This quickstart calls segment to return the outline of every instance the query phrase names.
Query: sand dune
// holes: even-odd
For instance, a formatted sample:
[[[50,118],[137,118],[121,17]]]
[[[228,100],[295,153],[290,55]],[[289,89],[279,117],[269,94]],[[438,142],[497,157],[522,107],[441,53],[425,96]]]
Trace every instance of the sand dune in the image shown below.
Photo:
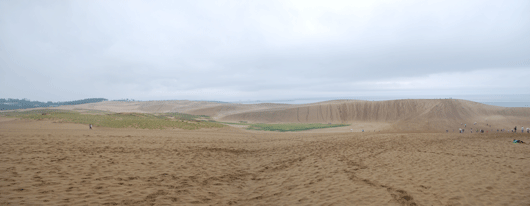
[[[451,99],[408,99],[404,100],[376,101],[340,100],[298,105],[265,103],[259,104],[243,104],[180,100],[170,101],[126,102],[118,102],[110,101],[78,105],[61,106],[56,109],[77,110],[96,110],[116,112],[162,113],[173,112],[179,112],[193,114],[207,115],[221,120],[232,121],[246,120],[256,122],[265,122],[270,123],[277,122],[326,123],[331,122],[336,123],[357,121],[372,122],[383,122],[435,120],[440,119],[454,121],[471,121],[477,119],[490,120],[515,121],[530,116],[530,108],[509,108],[487,105],[471,101]]]
[[[370,122],[389,123],[393,126],[383,128],[387,130],[412,131],[427,130],[443,131],[450,129],[458,128],[461,123],[467,124],[468,128],[472,128],[474,122],[478,123],[475,129],[488,129],[486,130],[505,128],[505,129],[512,128],[517,125],[530,125],[530,108],[508,108],[486,105],[470,101],[446,99],[418,100],[369,101],[332,101],[305,105],[293,106],[286,108],[274,108],[257,111],[242,112],[225,116],[219,119],[225,121],[242,121],[269,123],[284,123],[288,122],[311,123],[341,123]],[[491,125],[495,126],[492,128],[488,127]]]
[[[95,128],[91,130],[85,125],[39,121],[0,119],[0,179],[0,205],[379,205],[528,205],[530,201],[530,146],[526,144],[514,144],[510,142],[514,138],[530,141],[530,135],[505,133],[474,134],[442,133],[321,133],[287,133],[248,131],[232,127],[193,131]]]
[[[285,109],[298,107],[295,105],[282,104],[264,103],[261,104],[228,104],[210,107],[195,109],[187,111],[188,113],[198,115],[207,115],[212,117],[216,119],[221,119],[226,116],[250,112],[251,114],[252,112],[267,111],[273,109]]]
[[[115,112],[161,113],[174,112],[211,116],[214,120],[232,122],[245,121],[253,123],[344,123],[351,124],[351,127],[339,129],[328,129],[328,131],[345,131],[353,129],[358,133],[361,129],[391,132],[434,131],[440,132],[448,130],[452,131],[461,128],[472,130],[483,129],[487,131],[495,131],[499,129],[511,129],[515,126],[521,126],[530,125],[530,108],[509,108],[487,105],[471,101],[451,99],[404,99],[406,100],[375,101],[340,100],[298,105],[263,103],[265,104],[242,104],[179,100],[175,101],[123,102],[115,102],[111,101],[79,105],[56,107],[60,109],[83,111],[88,110],[97,110]],[[473,125],[476,121],[478,125]],[[468,124],[465,128],[463,124]]]

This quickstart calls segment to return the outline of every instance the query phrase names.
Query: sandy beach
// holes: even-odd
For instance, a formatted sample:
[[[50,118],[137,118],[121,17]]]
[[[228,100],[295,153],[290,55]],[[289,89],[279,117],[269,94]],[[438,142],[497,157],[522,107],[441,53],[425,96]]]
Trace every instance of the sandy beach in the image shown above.
[[[471,134],[414,132],[408,133],[356,132],[273,132],[249,131],[235,127],[194,130],[153,130],[98,128],[91,130],[85,125],[2,118],[0,122],[0,178],[0,204],[5,205],[530,205],[530,144],[512,144],[513,138],[530,142],[530,135],[506,133]]]

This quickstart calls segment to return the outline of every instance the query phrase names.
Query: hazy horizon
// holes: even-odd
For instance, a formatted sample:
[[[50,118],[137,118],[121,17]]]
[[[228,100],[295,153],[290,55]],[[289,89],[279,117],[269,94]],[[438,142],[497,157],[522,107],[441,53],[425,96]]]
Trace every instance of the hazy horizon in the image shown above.
[[[281,100],[371,96],[398,96],[404,98],[425,95],[439,97],[449,97],[457,95],[513,95],[530,92],[530,1],[520,0],[503,2],[486,0],[458,1],[300,1],[296,0],[274,1],[94,1],[30,1],[0,1],[0,97],[52,101],[67,101],[92,97],[147,100],[175,99],[233,101]]]
[[[427,95],[403,96],[366,96],[344,97],[337,97],[333,98],[329,97],[305,98],[281,99],[259,99],[253,100],[247,99],[243,99],[235,101],[223,101],[212,99],[157,99],[153,100],[145,99],[137,99],[125,98],[121,99],[105,98],[109,101],[126,101],[124,100],[133,101],[173,101],[177,100],[200,101],[218,102],[227,103],[253,104],[268,103],[293,104],[305,104],[336,100],[353,100],[376,101],[398,100],[405,99],[459,99],[477,102],[491,105],[507,107],[530,107],[530,94],[505,95],[497,94],[495,95],[449,95],[445,96]],[[24,98],[31,101],[48,102],[47,101]],[[79,100],[81,99],[76,99],[71,101]]]

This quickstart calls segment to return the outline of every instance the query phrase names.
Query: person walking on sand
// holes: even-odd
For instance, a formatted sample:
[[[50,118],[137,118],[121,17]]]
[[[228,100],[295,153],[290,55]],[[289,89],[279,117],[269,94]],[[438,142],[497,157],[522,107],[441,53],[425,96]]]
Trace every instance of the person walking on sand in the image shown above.
[[[92,129],[92,124],[89,124],[89,129]]]
[[[515,126],[513,131],[516,133],[517,131],[517,126]]]

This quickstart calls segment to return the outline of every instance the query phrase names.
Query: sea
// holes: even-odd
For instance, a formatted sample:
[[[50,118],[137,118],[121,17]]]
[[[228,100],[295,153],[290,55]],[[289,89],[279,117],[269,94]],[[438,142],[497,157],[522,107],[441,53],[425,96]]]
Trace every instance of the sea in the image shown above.
[[[403,99],[460,99],[472,101],[490,105],[506,107],[530,107],[530,94],[523,94],[519,95],[450,95],[442,96],[428,95],[406,96],[369,96],[337,97],[333,98],[331,97],[287,99],[265,100],[258,100],[236,101],[230,103],[250,104],[269,103],[292,104],[306,104],[326,101],[335,100],[353,100],[376,101],[396,100]]]

